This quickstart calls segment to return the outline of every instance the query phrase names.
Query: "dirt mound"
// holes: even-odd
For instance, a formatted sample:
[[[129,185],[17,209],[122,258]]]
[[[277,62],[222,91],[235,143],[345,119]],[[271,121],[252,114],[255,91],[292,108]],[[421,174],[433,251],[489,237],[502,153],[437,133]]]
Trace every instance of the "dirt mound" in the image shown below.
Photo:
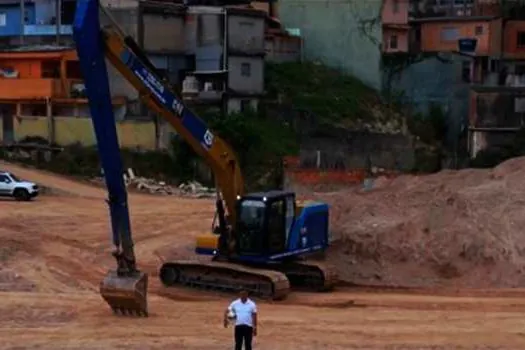
[[[358,283],[404,286],[492,287],[512,287],[525,285],[525,231],[525,158],[518,158],[506,162],[492,170],[477,170],[445,171],[429,176],[404,176],[391,180],[382,180],[380,186],[366,193],[361,189],[352,189],[316,196],[331,205],[331,223],[336,242],[328,256],[338,266],[342,280]]]

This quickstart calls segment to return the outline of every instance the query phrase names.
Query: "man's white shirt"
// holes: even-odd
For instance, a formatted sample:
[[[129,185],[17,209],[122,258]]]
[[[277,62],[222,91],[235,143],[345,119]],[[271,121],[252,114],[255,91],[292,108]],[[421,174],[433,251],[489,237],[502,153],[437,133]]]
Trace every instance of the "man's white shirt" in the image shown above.
[[[255,303],[249,299],[244,303],[239,299],[235,300],[230,304],[229,309],[233,311],[236,315],[235,324],[236,326],[241,325],[245,325],[253,327],[253,314],[257,313],[257,309]]]

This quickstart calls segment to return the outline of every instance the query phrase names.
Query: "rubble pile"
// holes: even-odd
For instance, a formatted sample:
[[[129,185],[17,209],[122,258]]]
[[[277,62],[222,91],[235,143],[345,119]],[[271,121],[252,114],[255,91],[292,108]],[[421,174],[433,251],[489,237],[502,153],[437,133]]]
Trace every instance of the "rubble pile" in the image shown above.
[[[315,193],[313,198],[327,202],[330,206],[331,231],[334,241],[327,256],[338,268],[340,277],[345,281],[361,284],[418,287],[480,288],[525,286],[525,161],[525,157],[508,160],[494,169],[478,170],[445,171],[427,176],[401,176],[394,179],[382,179],[381,183],[366,189],[356,187],[329,193]]]
[[[215,189],[206,187],[195,181],[191,181],[187,183],[180,184],[179,186],[172,186],[163,181],[159,181],[148,178],[136,176],[132,169],[128,169],[127,173],[123,175],[125,184],[128,189],[131,188],[147,193],[161,195],[174,195],[195,198],[213,198],[215,195]],[[97,182],[105,182],[102,177],[95,180]]]

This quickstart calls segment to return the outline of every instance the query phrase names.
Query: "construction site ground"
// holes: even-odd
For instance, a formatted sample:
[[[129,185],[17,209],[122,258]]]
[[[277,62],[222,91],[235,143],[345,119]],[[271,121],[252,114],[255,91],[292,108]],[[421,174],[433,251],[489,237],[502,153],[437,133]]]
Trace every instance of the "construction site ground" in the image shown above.
[[[106,196],[104,189],[57,176],[0,162],[0,169],[13,171],[18,176],[52,189],[32,202],[17,202],[7,199],[0,201],[0,349],[232,349],[232,331],[222,327],[222,312],[232,297],[228,295],[179,289],[165,291],[157,281],[156,271],[162,259],[193,256],[194,236],[209,230],[214,209],[210,199],[193,199],[132,193],[130,197],[133,230],[140,267],[150,274],[150,318],[115,317],[98,294],[98,285],[107,269],[112,267],[108,212],[104,200]],[[341,349],[525,349],[525,289],[515,288],[464,289],[450,285],[432,289],[400,289],[384,287],[378,282],[376,288],[342,286],[332,293],[293,293],[287,300],[279,302],[259,301],[259,334],[255,341],[255,348],[260,350]],[[377,281],[390,285],[380,273]],[[347,253],[334,250],[340,258]]]

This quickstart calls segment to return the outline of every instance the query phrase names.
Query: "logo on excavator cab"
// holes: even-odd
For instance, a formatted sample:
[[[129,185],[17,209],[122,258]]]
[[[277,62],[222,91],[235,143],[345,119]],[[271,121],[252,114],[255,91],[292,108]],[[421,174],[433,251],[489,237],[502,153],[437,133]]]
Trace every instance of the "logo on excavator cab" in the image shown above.
[[[213,144],[214,135],[208,130],[206,130],[206,131],[203,138],[204,144],[206,148],[211,148]]]

